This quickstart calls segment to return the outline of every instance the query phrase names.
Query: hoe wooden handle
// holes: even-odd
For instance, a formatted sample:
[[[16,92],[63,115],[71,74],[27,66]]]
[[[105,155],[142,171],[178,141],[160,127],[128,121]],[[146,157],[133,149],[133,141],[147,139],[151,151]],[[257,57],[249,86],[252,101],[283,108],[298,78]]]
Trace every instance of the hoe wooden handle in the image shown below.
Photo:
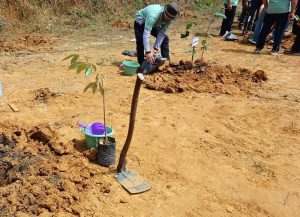
[[[144,78],[143,74],[139,73],[137,76],[132,100],[130,117],[129,126],[127,137],[124,145],[120,155],[119,162],[117,168],[117,173],[119,173],[123,170],[126,170],[126,156],[131,142],[134,129],[136,113],[137,106],[140,89],[142,82],[143,84]]]

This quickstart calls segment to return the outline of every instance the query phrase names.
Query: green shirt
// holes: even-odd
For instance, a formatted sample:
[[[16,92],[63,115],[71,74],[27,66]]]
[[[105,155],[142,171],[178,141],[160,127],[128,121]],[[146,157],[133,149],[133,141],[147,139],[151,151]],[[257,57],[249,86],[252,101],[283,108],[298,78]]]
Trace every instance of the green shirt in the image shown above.
[[[271,14],[286,13],[290,12],[291,2],[291,0],[269,0],[267,11],[268,14]]]
[[[237,6],[238,4],[238,0],[231,0],[231,5],[233,6]],[[227,0],[224,0],[224,4],[227,4]]]
[[[150,5],[142,9],[137,12],[136,17],[138,19],[142,18],[144,20],[145,24],[145,28],[151,31],[153,27],[157,27],[161,28],[165,33],[169,27],[171,23],[171,21],[166,22],[162,22],[162,15],[164,10],[164,6],[159,4],[152,4],[154,5]]]

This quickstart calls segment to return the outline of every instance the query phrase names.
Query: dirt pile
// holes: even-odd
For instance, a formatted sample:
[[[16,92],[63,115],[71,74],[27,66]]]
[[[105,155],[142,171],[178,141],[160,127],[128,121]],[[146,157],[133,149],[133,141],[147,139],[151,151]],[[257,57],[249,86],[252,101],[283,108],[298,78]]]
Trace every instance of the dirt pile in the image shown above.
[[[41,88],[34,91],[35,98],[34,99],[41,102],[48,103],[46,102],[50,99],[49,98],[53,97],[58,96],[58,94],[50,91],[49,88]]]
[[[221,66],[206,63],[196,60],[193,66],[192,61],[180,61],[178,65],[172,67],[166,66],[159,72],[147,78],[146,88],[153,90],[162,91],[169,93],[180,93],[186,91],[204,92],[213,93],[236,95],[252,94],[258,88],[262,88],[262,82],[268,80],[266,73],[261,70],[254,72],[244,68],[240,68],[234,69],[231,65]]]
[[[126,30],[131,29],[131,27],[129,23],[125,21],[119,20],[115,21],[112,25],[113,26],[120,29]]]
[[[84,192],[88,191],[89,186],[97,172],[90,168],[90,163],[80,152],[76,152],[74,148],[74,141],[64,143],[59,141],[55,132],[46,125],[41,125],[28,130],[15,126],[0,134],[0,216],[11,216],[16,213],[25,213],[31,215],[39,215],[43,213],[53,212],[68,213],[74,215],[80,215],[82,208],[79,203],[84,197]],[[104,193],[110,193],[109,184],[98,183],[98,189]]]
[[[2,51],[6,52],[27,51],[42,51],[49,50],[53,49],[53,46],[55,41],[53,38],[45,36],[37,35],[25,35],[11,41],[9,40],[0,39],[0,52]]]

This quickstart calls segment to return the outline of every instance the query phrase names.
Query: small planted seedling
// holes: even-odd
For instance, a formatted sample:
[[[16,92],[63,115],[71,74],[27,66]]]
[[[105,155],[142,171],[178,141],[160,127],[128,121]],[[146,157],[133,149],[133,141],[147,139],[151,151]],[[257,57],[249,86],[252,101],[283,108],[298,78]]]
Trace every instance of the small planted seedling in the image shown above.
[[[212,37],[209,33],[212,23],[214,23],[217,17],[218,18],[226,19],[226,16],[223,14],[219,12],[217,12],[213,14],[210,19],[210,22],[206,31],[205,33],[204,31],[204,38],[205,39],[201,40],[201,48],[202,52],[201,57],[201,62],[203,62],[204,51],[206,51],[207,50],[209,46],[207,42],[208,37]],[[186,25],[186,29],[185,33],[181,33],[181,38],[185,38],[189,36],[190,34],[190,30],[193,26],[194,23],[195,25],[198,23],[192,22],[191,22]],[[196,53],[194,46],[193,47],[192,45],[193,49],[192,51],[184,51],[187,52],[191,52],[192,54],[192,60],[193,62],[193,58]],[[199,36],[201,34],[197,33],[196,32],[195,36]],[[195,39],[194,37],[193,42]]]
[[[63,61],[66,60],[70,59],[70,64],[68,69],[71,70],[75,70],[77,74],[83,72],[85,73],[85,77],[89,77],[93,72],[97,72],[97,68],[94,63],[90,63],[87,57],[84,57],[84,60],[81,60],[78,54],[72,54],[63,59]],[[95,81],[90,83],[85,87],[83,92],[85,92],[89,89],[91,89],[93,94],[94,94],[98,91],[100,92],[102,96],[103,106],[103,114],[105,138],[104,144],[108,142],[106,128],[105,98],[105,94],[103,78],[102,75],[101,76],[98,72],[95,77]]]
[[[115,163],[115,159],[116,143],[115,138],[107,136],[106,116],[105,103],[105,92],[103,79],[102,75],[97,73],[94,82],[89,83],[84,89],[84,93],[89,89],[91,89],[94,95],[98,91],[102,94],[103,108],[104,131],[105,139],[103,140],[99,140],[98,145],[97,143],[98,163],[102,166],[106,167],[111,165]],[[93,72],[97,72],[97,67],[92,62],[91,64],[86,56],[84,61],[80,59],[78,54],[73,54],[63,59],[65,60],[70,59],[69,71],[71,68],[78,73],[85,72],[85,77],[89,77]]]

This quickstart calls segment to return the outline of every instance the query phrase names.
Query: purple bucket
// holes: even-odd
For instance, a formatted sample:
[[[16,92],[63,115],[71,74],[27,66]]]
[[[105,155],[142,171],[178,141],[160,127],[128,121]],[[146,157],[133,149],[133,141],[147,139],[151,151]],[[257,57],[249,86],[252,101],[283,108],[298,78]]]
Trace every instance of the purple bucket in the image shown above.
[[[90,126],[92,134],[97,135],[103,135],[105,132],[104,124],[96,122],[90,125]]]
[[[104,128],[104,124],[97,122],[91,124],[87,124],[79,122],[77,124],[82,127],[86,128],[88,133],[95,135],[103,135],[105,132]]]

